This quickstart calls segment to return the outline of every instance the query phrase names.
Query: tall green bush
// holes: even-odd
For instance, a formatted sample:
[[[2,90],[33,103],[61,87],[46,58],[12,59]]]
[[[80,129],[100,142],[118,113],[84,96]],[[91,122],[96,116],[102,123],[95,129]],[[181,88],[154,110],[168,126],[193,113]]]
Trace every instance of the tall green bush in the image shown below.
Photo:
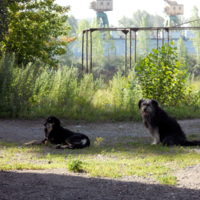
[[[157,50],[158,49],[153,49],[151,53],[140,62],[142,63],[137,63],[136,67],[144,98],[157,99],[161,104],[166,105],[170,105],[175,106],[180,104],[183,100],[186,93],[186,80],[187,74],[186,70],[181,70],[180,63],[176,52],[177,48],[172,46],[173,42],[169,46],[166,44],[161,47]]]

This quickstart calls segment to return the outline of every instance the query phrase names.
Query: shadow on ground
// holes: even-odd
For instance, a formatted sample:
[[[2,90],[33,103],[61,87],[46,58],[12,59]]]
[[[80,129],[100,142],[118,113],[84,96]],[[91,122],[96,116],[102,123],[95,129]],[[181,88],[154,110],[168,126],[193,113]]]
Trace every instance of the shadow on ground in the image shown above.
[[[48,200],[61,200],[59,199],[68,200],[74,200],[79,199],[88,200],[86,199],[95,200],[139,200],[137,199],[154,200],[175,199],[179,200],[200,199],[200,195],[199,190],[192,189],[180,188],[172,186],[167,186],[156,184],[147,184],[136,182],[132,182],[116,180],[95,178],[89,177],[82,177],[81,174],[76,174],[72,175],[67,173],[67,171],[63,170],[41,170],[37,171],[14,171],[10,172],[0,171],[0,200],[9,200],[13,199],[22,200],[20,199],[29,200],[37,200],[41,199]]]

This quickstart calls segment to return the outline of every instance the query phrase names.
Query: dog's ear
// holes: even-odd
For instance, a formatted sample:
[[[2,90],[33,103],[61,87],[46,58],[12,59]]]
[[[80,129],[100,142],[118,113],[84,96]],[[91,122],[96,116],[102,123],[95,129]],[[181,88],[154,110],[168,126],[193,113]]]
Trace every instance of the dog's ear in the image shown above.
[[[152,102],[152,103],[154,107],[154,108],[158,108],[159,103],[157,103],[159,102],[153,99]]]
[[[138,105],[140,110],[141,106],[141,105],[144,100],[145,99],[140,99]]]
[[[55,117],[54,125],[56,126],[60,126],[60,120],[56,118]]]

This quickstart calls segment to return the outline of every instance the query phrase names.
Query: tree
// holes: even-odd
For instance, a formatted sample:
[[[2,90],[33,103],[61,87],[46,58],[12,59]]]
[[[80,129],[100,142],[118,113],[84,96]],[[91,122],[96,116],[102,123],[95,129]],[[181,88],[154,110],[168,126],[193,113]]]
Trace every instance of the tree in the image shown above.
[[[92,51],[93,63],[96,63],[96,65],[100,62],[101,62],[104,56],[103,54],[104,50],[104,42],[102,41],[103,33],[102,35],[99,31],[96,31],[92,32]],[[78,38],[77,45],[81,52],[82,48],[82,31],[85,29],[93,28],[97,28],[99,27],[98,22],[96,18],[94,18],[92,24],[90,25],[88,21],[84,19],[80,21],[78,25],[78,29],[76,30],[76,34]],[[89,46],[90,42],[90,31],[88,34],[88,52],[90,52]],[[85,46],[84,52],[86,52],[86,41],[85,39],[85,43],[84,48]],[[85,36],[86,38],[86,33]]]
[[[77,28],[78,28],[78,24],[77,21],[73,15],[70,15],[68,18],[68,22],[71,27],[72,33],[75,33]]]
[[[164,18],[156,14],[157,15],[152,15],[145,11],[137,10],[138,11],[134,12],[132,18],[127,18],[129,17],[124,16],[118,21],[118,25],[121,27],[140,27],[141,23],[143,17],[146,17],[147,21],[148,27],[159,26],[163,26],[164,22]]]
[[[119,19],[118,23],[119,27],[130,27],[134,26],[134,23],[132,19],[124,16],[120,19]]]
[[[70,7],[68,6],[62,6],[55,4],[55,0],[20,0],[20,2],[12,1],[8,6],[7,14],[9,23],[8,26],[8,31],[5,35],[5,39],[0,44],[0,52],[13,52],[15,53],[18,64],[26,64],[38,58],[43,62],[48,64],[52,66],[57,65],[58,61],[53,56],[61,55],[66,53],[66,47],[68,43],[75,40],[75,38],[68,38],[67,33],[70,28],[69,26],[64,26],[67,19],[67,15],[64,15],[69,11]],[[59,35],[64,37],[60,37],[58,40]]]
[[[162,27],[164,24],[164,18],[156,14],[157,15],[151,15],[151,18],[154,18],[152,19],[153,23],[153,26],[156,27]]]
[[[110,59],[110,55],[113,54],[114,54],[115,49],[116,51],[115,42],[112,38],[111,32],[109,31],[105,31],[104,36],[104,46],[106,47],[108,55],[107,53],[108,57],[108,59]]]
[[[182,38],[183,37],[179,38],[178,42],[177,43],[177,55],[180,62],[182,66],[185,66],[186,65],[187,51],[185,44]]]
[[[152,21],[150,21],[150,15],[149,13],[145,11],[137,10],[137,11],[133,13],[133,19],[135,28],[136,27],[140,27],[142,22],[142,20],[145,16],[146,19],[147,27],[149,26],[153,26],[152,23]]]
[[[150,42],[151,42],[149,38],[150,36],[150,32],[148,31],[139,31],[138,34],[139,34],[138,39],[138,47],[140,51],[140,53],[145,54],[147,56],[149,54],[150,48]],[[144,17],[143,15],[142,20],[140,24],[141,27],[146,27],[148,26],[148,22],[145,16]]]
[[[194,67],[198,68],[197,67],[199,68],[200,62],[200,56],[199,58],[200,54],[200,31],[198,30],[192,30],[192,31],[194,35],[194,36],[189,39],[192,41],[193,41],[193,46],[195,47],[197,59],[197,65],[199,65]],[[194,20],[198,19],[200,18],[198,14],[198,9],[195,5],[192,10],[192,15],[190,19],[191,21]],[[190,26],[194,26],[192,27],[198,26],[199,28],[200,24],[200,21],[193,21],[195,22],[191,22]]]
[[[72,66],[73,64],[74,59],[75,57],[73,51],[73,45],[74,45],[72,41],[71,43],[70,43],[65,47],[66,49],[66,53],[61,55],[55,56],[56,59],[59,60],[59,64],[62,66]],[[72,35],[72,29],[70,29],[69,31],[68,29],[67,35]],[[67,21],[66,20],[65,26],[69,26],[69,22]],[[62,39],[62,36],[61,37]]]
[[[151,53],[146,57],[142,60],[140,64],[137,63],[136,68],[141,86],[144,99],[145,98],[152,99],[156,99],[163,105],[168,105],[175,106],[179,105],[184,98],[186,93],[186,86],[187,70],[181,70],[176,51],[176,47],[173,47],[174,43],[172,42],[168,47],[167,43],[157,49],[153,49]]]

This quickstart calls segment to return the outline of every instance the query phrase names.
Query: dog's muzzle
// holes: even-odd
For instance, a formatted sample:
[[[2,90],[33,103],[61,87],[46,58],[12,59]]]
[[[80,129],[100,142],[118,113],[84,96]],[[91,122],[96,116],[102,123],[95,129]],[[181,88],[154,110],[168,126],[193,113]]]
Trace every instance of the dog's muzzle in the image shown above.
[[[47,123],[44,124],[44,125],[46,128],[50,128],[51,126]]]
[[[150,115],[150,113],[146,111],[141,112],[144,114],[142,115]]]

